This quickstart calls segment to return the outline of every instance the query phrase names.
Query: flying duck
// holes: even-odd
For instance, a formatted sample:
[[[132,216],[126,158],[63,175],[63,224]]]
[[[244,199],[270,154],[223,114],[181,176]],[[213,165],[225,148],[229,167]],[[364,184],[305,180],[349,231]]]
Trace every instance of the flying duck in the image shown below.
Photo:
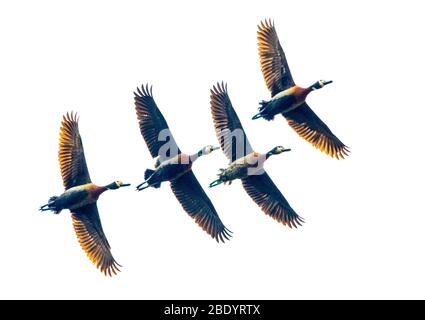
[[[106,275],[116,274],[121,266],[117,263],[112,255],[110,246],[102,228],[97,205],[97,200],[102,193],[108,190],[112,190],[131,185],[120,181],[115,181],[105,186],[99,186],[91,182],[90,177],[85,158],[82,140],[79,132],[77,115],[71,112],[63,116],[60,130],[59,159],[61,173],[65,190],[66,191],[59,196],[50,197],[48,203],[40,207],[40,211],[53,211],[56,215],[65,209],[70,210],[74,228],[81,246],[91,261]]]
[[[270,19],[260,23],[257,33],[258,47],[261,69],[264,78],[267,86],[271,93],[272,98],[268,101],[261,101],[259,111],[252,119],[264,118],[268,121],[274,119],[274,115],[281,114],[286,118],[289,125],[303,138],[317,148],[329,155],[338,159],[343,158],[348,155],[349,151],[348,147],[337,138],[328,127],[313,111],[307,104],[305,100],[309,93],[315,90],[319,90],[333,81],[319,80],[307,88],[303,88],[296,85],[293,79],[283,50],[280,44],[279,39],[274,24]]]
[[[189,155],[181,152],[173,136],[165,119],[156,104],[153,97],[151,85],[150,89],[147,84],[134,92],[135,105],[140,131],[146,143],[151,155],[155,160],[154,169],[146,169],[144,176],[145,181],[137,186],[137,190],[140,191],[150,187],[159,188],[162,182],[169,181],[173,192],[185,211],[192,217],[199,226],[218,242],[228,240],[231,236],[231,231],[225,227],[217,213],[212,203],[206,194],[192,171],[192,166],[194,162],[202,156],[209,154],[219,148],[208,145],[195,154]]]
[[[233,107],[227,92],[227,85],[218,83],[212,88],[210,98],[211,108],[216,134],[220,144],[221,148],[231,163],[226,169],[221,169],[217,179],[210,184],[210,188],[216,186],[222,183],[229,184],[235,179],[241,179],[244,189],[256,204],[268,215],[279,222],[290,227],[296,227],[305,221],[291,207],[288,202],[263,168],[265,162],[269,157],[291,150],[278,145],[265,154],[258,153],[253,150],[250,144],[240,121]]]

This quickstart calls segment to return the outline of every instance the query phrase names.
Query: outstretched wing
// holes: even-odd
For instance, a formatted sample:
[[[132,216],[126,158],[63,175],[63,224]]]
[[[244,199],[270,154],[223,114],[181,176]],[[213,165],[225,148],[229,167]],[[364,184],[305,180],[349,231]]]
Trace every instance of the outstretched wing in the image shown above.
[[[247,138],[241,123],[233,107],[227,92],[227,84],[221,83],[217,83],[212,89],[210,98],[211,110],[217,138],[218,138],[221,148],[229,160],[232,162],[252,152],[252,148]]]
[[[273,182],[265,171],[262,175],[251,175],[241,180],[244,188],[248,194],[266,214],[279,222],[292,228],[304,222],[302,217],[298,216]]]
[[[310,143],[315,147],[333,157],[339,158],[343,158],[349,154],[349,148],[336,137],[328,127],[313,111],[305,102],[302,105],[288,112],[282,114],[287,120],[289,124],[299,135]]]
[[[139,89],[138,87],[135,93],[134,91],[135,107],[139,123],[140,131],[153,158],[160,156],[159,160],[161,161],[166,158],[171,158],[180,153],[180,151],[173,137],[165,119],[155,103],[152,93],[152,87],[149,88],[148,85],[143,86]]]
[[[283,50],[280,44],[279,39],[274,24],[271,20],[264,20],[258,26],[257,36],[258,44],[258,48],[261,70],[267,86],[271,93],[272,97],[278,93],[286,89],[295,85]]]
[[[84,154],[83,146],[78,126],[78,120],[77,115],[71,112],[71,114],[67,113],[63,118],[60,130],[60,139],[58,156],[59,160],[61,173],[65,189],[91,182]]]
[[[192,217],[199,226],[218,242],[228,240],[231,236],[231,231],[226,228],[220,219],[212,203],[202,188],[197,179],[192,171],[189,171],[178,179],[171,181],[171,187],[173,192],[185,211]]]
[[[72,215],[73,225],[81,246],[89,258],[96,266],[102,272],[106,275],[112,276],[112,274],[116,274],[120,271],[119,269],[120,265],[114,259],[110,250],[110,246],[104,233],[102,227],[96,203],[93,203],[77,209],[72,210]]]

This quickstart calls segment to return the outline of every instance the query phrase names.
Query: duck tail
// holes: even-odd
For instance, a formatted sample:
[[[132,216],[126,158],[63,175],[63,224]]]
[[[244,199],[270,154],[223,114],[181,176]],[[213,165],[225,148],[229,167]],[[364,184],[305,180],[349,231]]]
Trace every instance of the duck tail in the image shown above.
[[[58,198],[58,196],[52,196],[51,198],[50,196],[48,203],[44,205],[39,208],[39,211],[47,211],[51,210],[52,211],[56,214],[60,213],[61,210],[56,207],[56,201]]]
[[[260,112],[259,112],[253,116],[252,119],[253,120],[254,120],[258,119],[262,117],[262,113]]]
[[[147,180],[150,178],[155,171],[155,170],[150,169],[146,169],[144,173],[144,179]]]
[[[56,201],[58,197],[59,196],[53,196],[51,197],[50,197],[48,202],[51,203]]]
[[[209,188],[215,187],[216,186],[224,182],[222,181],[224,180],[222,180],[219,178],[215,180],[209,184]]]
[[[136,187],[137,191],[140,191],[145,189],[149,187],[160,188],[161,184],[161,180],[160,182],[150,182],[151,178],[152,178],[154,173],[155,173],[155,170],[150,169],[146,169],[144,174],[144,178],[146,180],[140,184]]]
[[[154,188],[160,188],[161,186],[161,182],[157,183],[149,186],[152,186]]]
[[[268,101],[263,100],[259,103],[260,105],[259,109],[258,107],[259,112],[251,118],[253,119],[251,120],[254,120],[264,117],[263,111],[264,111],[268,103]]]
[[[263,100],[259,103],[260,105],[259,109],[258,107],[259,112],[251,118],[253,119],[251,120],[257,120],[255,119],[263,118],[268,121],[273,120],[274,116],[269,114],[267,111],[267,108],[270,103],[270,101],[267,101]]]

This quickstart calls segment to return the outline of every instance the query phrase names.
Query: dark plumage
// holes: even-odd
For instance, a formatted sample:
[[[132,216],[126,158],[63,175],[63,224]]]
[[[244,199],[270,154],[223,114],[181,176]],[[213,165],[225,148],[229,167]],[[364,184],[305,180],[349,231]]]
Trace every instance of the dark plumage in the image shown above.
[[[218,83],[211,91],[211,110],[217,137],[220,143],[221,148],[230,161],[230,165],[225,169],[221,169],[217,180],[211,183],[210,187],[223,183],[230,183],[235,179],[241,179],[244,188],[248,194],[261,209],[268,215],[279,222],[290,227],[296,227],[302,223],[303,219],[294,211],[263,168],[264,163],[270,156],[291,150],[279,146],[274,148],[265,154],[254,152],[247,138],[241,123],[232,105],[228,94],[226,85]]]
[[[106,275],[116,274],[119,270],[119,265],[114,259],[110,250],[110,246],[103,231],[96,203],[99,197],[104,191],[116,189],[130,185],[117,181],[105,186],[98,186],[92,183],[89,174],[84,154],[83,144],[79,132],[77,115],[72,113],[67,113],[63,118],[62,125],[60,130],[59,161],[65,192],[59,196],[54,196],[50,198],[48,203],[39,208],[42,211],[50,210],[57,214],[64,209],[69,209],[72,214],[73,225],[81,246],[84,250],[91,261]]]
[[[273,22],[266,20],[258,26],[257,39],[258,37],[258,47],[261,69],[267,86],[271,93],[272,99],[268,101],[261,101],[259,111],[252,119],[263,118],[267,120],[272,120],[276,114],[281,114],[287,119],[288,123],[299,135],[310,143],[315,147],[333,157],[339,158],[343,158],[349,154],[349,148],[336,137],[325,123],[315,114],[305,101],[306,97],[311,91],[320,89],[333,81],[320,80],[307,88],[303,88],[296,85],[293,79],[283,50],[281,46]]]
[[[186,212],[194,219],[197,224],[213,238],[223,242],[231,237],[230,232],[223,224],[212,203],[202,188],[192,171],[192,165],[200,156],[208,154],[217,149],[211,146],[207,146],[195,154],[189,155],[182,153],[178,147],[169,129],[168,124],[155,103],[152,93],[152,87],[149,89],[147,85],[142,87],[135,92],[135,101],[137,117],[139,122],[140,131],[147,145],[152,157],[155,158],[155,170],[149,169],[145,171],[145,181],[136,187],[140,191],[149,187],[159,188],[162,182],[170,181],[172,191]]]

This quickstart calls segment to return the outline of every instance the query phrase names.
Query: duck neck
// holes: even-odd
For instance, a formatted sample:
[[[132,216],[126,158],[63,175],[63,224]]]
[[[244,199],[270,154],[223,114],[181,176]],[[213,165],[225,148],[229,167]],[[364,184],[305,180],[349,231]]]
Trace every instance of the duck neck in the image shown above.
[[[270,151],[266,153],[266,158],[265,156],[266,160],[270,157],[274,155],[273,149],[271,150]]]
[[[319,90],[313,86],[316,84],[314,84],[306,88],[305,89],[305,94],[307,95],[311,92],[315,90]]]
[[[107,186],[96,186],[94,187],[93,188],[93,195],[95,199],[98,199],[101,194],[106,191],[109,190]]]
[[[111,183],[107,185],[100,187],[100,189],[101,187],[103,191],[101,192],[107,191],[105,190],[110,190],[117,189],[117,187],[114,181],[113,183]]]
[[[297,90],[295,92],[295,96],[297,103],[301,103],[304,102],[308,94],[313,91],[313,85],[306,88],[298,87],[297,86]]]
[[[202,150],[198,151],[198,152],[191,155],[190,158],[190,159],[192,163],[196,161],[196,160],[202,156],[203,156],[203,150]]]

